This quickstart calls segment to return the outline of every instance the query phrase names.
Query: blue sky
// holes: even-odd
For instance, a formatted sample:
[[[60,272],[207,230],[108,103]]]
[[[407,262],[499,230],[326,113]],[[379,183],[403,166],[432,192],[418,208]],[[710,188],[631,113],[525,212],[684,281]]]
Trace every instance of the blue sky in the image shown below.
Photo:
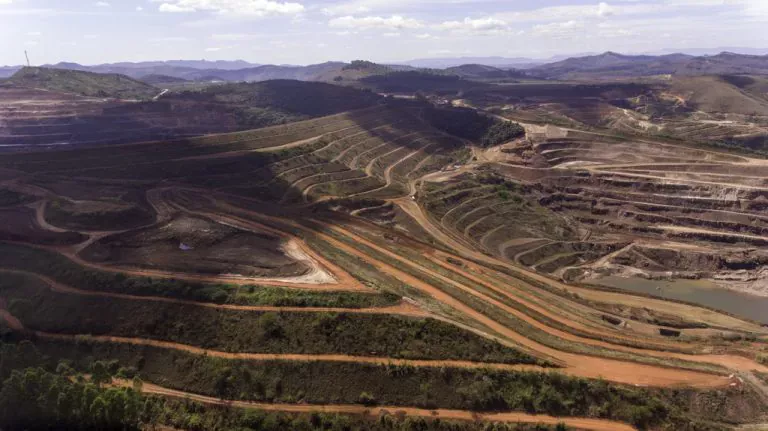
[[[21,64],[25,48],[35,64],[69,61],[90,64],[109,62],[172,59],[244,59],[252,62],[306,64],[332,60],[368,59],[383,62],[425,57],[496,56],[545,58],[554,55],[612,50],[630,53],[657,51],[664,49],[709,48],[732,46],[768,49],[768,0],[616,0],[602,2],[579,0],[176,0],[0,0],[0,64]]]

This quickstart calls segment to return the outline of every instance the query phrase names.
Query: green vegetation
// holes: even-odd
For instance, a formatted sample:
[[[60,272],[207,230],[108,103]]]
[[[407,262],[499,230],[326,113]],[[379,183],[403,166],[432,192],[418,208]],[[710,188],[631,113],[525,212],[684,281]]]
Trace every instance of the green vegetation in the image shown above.
[[[38,67],[24,67],[14,74],[7,82],[26,87],[71,93],[92,97],[109,97],[127,99],[148,99],[156,95],[160,92],[157,88],[145,83],[120,74],[103,74],[83,71],[58,69]]]
[[[57,333],[106,335],[147,338],[233,352],[319,354],[342,354],[413,359],[449,359],[491,362],[537,364],[538,360],[528,355],[452,325],[437,320],[396,316],[349,313],[269,312],[245,311],[114,298],[92,297],[54,292],[41,281],[11,274],[0,279],[0,291],[9,304],[9,311],[31,329]]]
[[[130,276],[120,273],[101,271],[81,267],[63,256],[50,251],[22,245],[0,243],[0,268],[17,269],[47,276],[60,282],[80,289],[143,296],[155,296],[214,303],[229,303],[245,305],[295,306],[336,307],[363,308],[393,305],[399,300],[399,296],[388,294],[345,292],[317,292],[262,286],[239,286],[220,284],[209,284],[172,279]]]
[[[514,139],[526,135],[523,127],[516,123],[500,120],[490,116],[482,114],[471,108],[439,108],[431,107],[426,109],[424,115],[427,121],[437,128],[459,137],[471,140],[485,147],[502,144]]]
[[[51,368],[60,360],[66,360],[76,369],[92,369],[95,358],[110,364],[120,363],[127,370],[136,369],[143,380],[180,390],[228,399],[239,399],[266,402],[321,404],[357,404],[364,393],[376,404],[492,411],[516,410],[531,413],[602,418],[630,422],[642,429],[689,430],[718,430],[722,428],[699,423],[695,418],[686,416],[681,409],[688,409],[694,391],[676,390],[663,391],[613,385],[601,381],[566,377],[555,373],[509,372],[444,368],[422,368],[322,362],[298,363],[294,362],[226,360],[151,347],[140,347],[89,342],[84,339],[76,344],[61,342],[38,342],[38,348],[49,360]],[[7,355],[9,363],[20,363],[11,355]],[[725,396],[711,392],[713,399]]]
[[[3,344],[0,349],[7,366],[3,368],[0,383],[0,426],[10,429],[71,429],[75,430],[106,429],[146,429],[158,424],[192,431],[227,430],[303,430],[374,431],[378,430],[399,431],[472,431],[488,430],[485,423],[457,422],[385,415],[374,419],[334,414],[311,413],[303,414],[269,413],[253,409],[240,409],[223,406],[209,406],[197,402],[142,395],[143,382],[137,377],[135,369],[121,368],[116,361],[93,361],[85,368],[91,376],[89,381],[71,367],[72,361],[61,361],[54,367],[54,362],[43,358],[33,345],[27,342],[16,344]],[[547,431],[552,427],[532,425],[496,424],[492,429],[498,431]],[[125,379],[133,377],[132,388],[105,387],[114,377]]]
[[[39,368],[28,368],[14,371],[3,381],[0,387],[0,427],[11,429],[61,429],[84,430],[113,429],[138,430],[143,403],[140,394],[131,388],[103,388],[96,384],[72,379],[68,374],[54,374]]]

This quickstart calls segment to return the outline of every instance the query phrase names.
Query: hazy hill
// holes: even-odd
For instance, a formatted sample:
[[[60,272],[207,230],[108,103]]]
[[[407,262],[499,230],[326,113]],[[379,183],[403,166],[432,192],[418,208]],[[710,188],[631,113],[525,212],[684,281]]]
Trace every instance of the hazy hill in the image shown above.
[[[660,75],[709,75],[732,74],[768,74],[768,56],[760,56],[730,53],[725,52],[714,56],[696,57],[684,54],[672,54],[659,56],[643,55],[624,55],[613,52],[607,52],[599,55],[571,58],[561,61],[538,66],[531,69],[530,73],[540,77],[551,79],[590,79],[621,78]]]
[[[421,68],[438,68],[442,69],[460,66],[467,64],[479,64],[497,67],[504,67],[527,68],[541,64],[561,59],[562,57],[545,60],[518,57],[510,58],[504,57],[493,56],[489,57],[464,57],[428,58],[411,60],[400,63],[401,64]]]
[[[607,52],[599,55],[571,58],[561,61],[538,66],[530,69],[530,73],[544,78],[569,79],[590,77],[595,78],[604,78],[674,74],[679,68],[693,57],[683,54],[672,54],[661,56],[637,55],[624,55],[613,52]]]
[[[10,83],[18,86],[71,93],[93,97],[108,97],[126,99],[140,99],[149,98],[157,94],[160,90],[148,84],[120,74],[104,74],[82,71],[35,67],[24,67],[13,75],[9,80]]]
[[[677,73],[681,74],[768,74],[768,55],[751,55],[739,54],[728,52],[723,52],[717,55],[706,57],[697,57],[692,59],[683,65]]]
[[[527,75],[521,71],[504,69],[491,66],[479,64],[466,64],[460,66],[452,67],[445,69],[446,73],[469,79],[493,79],[516,78],[523,78]]]
[[[145,83],[152,85],[165,84],[178,84],[190,81],[182,78],[167,75],[155,74],[152,75],[148,75],[144,76],[139,80]]]

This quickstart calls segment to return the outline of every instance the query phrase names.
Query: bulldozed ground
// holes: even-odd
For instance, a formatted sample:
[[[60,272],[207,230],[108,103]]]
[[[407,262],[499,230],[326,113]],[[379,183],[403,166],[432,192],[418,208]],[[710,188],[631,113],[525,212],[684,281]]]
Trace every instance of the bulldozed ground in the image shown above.
[[[765,374],[768,329],[757,322],[702,307],[583,285],[606,275],[709,279],[737,288],[764,294],[768,219],[761,215],[768,198],[768,163],[754,157],[639,137],[624,137],[560,126],[524,123],[528,135],[497,147],[481,148],[424,122],[419,106],[387,102],[346,112],[267,128],[150,143],[134,135],[121,145],[88,145],[60,151],[17,151],[0,156],[0,276],[1,333],[9,345],[30,338],[46,361],[65,360],[86,373],[94,360],[116,360],[146,380],[145,392],[215,404],[226,398],[235,406],[287,411],[312,410],[368,415],[372,405],[435,418],[554,424],[560,422],[577,429],[718,429],[764,420],[768,396],[758,377]],[[46,114],[17,102],[5,111],[43,125]],[[56,109],[86,109],[90,101],[66,99]],[[5,90],[4,98],[39,101],[42,96]]]

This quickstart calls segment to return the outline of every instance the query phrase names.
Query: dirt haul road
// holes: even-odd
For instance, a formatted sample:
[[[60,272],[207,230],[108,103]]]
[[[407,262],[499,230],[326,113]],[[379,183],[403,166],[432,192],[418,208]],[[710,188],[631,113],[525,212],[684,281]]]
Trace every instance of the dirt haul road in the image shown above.
[[[378,269],[418,289],[437,300],[461,312],[512,341],[533,351],[543,358],[555,358],[565,363],[566,367],[559,371],[568,375],[590,378],[602,378],[619,383],[649,386],[694,386],[703,388],[725,386],[731,381],[727,378],[701,372],[667,368],[617,360],[566,353],[538,343],[497,322],[493,319],[475,310],[453,297],[413,276],[369,256],[350,246],[335,239],[324,233],[312,230],[314,234],[343,251],[359,257]],[[260,219],[272,217],[220,203],[219,208],[226,208]],[[278,220],[301,229],[310,230],[300,224],[285,220]],[[399,256],[382,249],[378,250],[398,260]],[[361,239],[361,243],[378,248],[373,244]]]
[[[365,364],[437,368],[488,369],[507,371],[545,372],[554,370],[554,369],[531,365],[521,365],[477,362],[458,360],[417,360],[382,357],[372,357],[337,354],[280,354],[258,353],[236,353],[212,350],[184,344],[150,339],[109,336],[99,336],[83,334],[66,334],[50,333],[39,331],[30,331],[37,337],[41,339],[56,340],[74,342],[84,337],[89,341],[102,343],[123,344],[138,346],[148,346],[171,350],[181,351],[197,355],[213,357],[230,360],[271,361],[311,362],[335,362]],[[0,317],[4,318],[9,325],[17,325],[14,329],[23,330],[23,324],[5,310],[0,310]]]
[[[514,412],[485,414],[469,411],[440,409],[432,410],[395,406],[387,406],[371,407],[356,405],[317,405],[295,404],[272,404],[241,401],[223,400],[203,395],[179,391],[143,382],[141,389],[142,393],[182,399],[187,399],[205,404],[223,406],[292,413],[310,413],[314,412],[359,415],[369,417],[374,419],[384,414],[393,414],[402,412],[408,416],[438,419],[469,421],[483,421],[555,425],[562,423],[571,428],[595,431],[635,431],[633,427],[624,423],[606,420],[568,417],[555,417],[543,415],[532,415]],[[121,387],[133,387],[133,382],[125,380],[114,379],[112,384]]]
[[[16,274],[38,278],[49,286],[52,291],[60,293],[87,296],[155,302],[220,309],[242,311],[269,312],[318,312],[341,313],[368,314],[399,315],[417,317],[428,317],[429,313],[420,309],[415,305],[405,302],[392,306],[377,308],[350,308],[328,307],[300,307],[278,306],[258,306],[227,304],[209,303],[164,297],[132,295],[79,289],[58,282],[48,277],[36,273],[0,268],[0,273]]]

